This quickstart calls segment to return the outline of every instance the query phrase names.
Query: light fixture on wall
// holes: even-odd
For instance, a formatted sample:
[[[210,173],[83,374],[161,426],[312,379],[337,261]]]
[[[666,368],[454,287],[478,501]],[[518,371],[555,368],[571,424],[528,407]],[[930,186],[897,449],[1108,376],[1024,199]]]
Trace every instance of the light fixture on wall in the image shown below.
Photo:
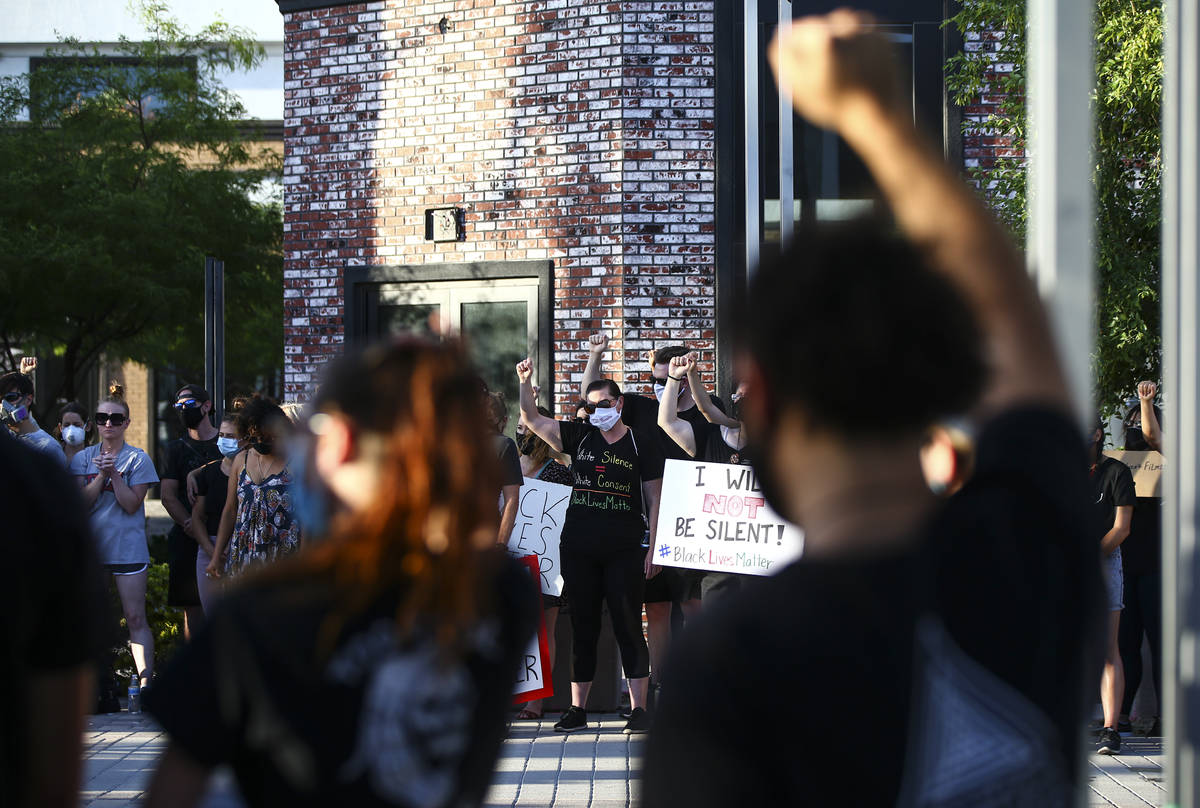
[[[465,241],[465,218],[463,209],[456,207],[440,208],[425,209],[425,236],[426,240],[438,242]]]

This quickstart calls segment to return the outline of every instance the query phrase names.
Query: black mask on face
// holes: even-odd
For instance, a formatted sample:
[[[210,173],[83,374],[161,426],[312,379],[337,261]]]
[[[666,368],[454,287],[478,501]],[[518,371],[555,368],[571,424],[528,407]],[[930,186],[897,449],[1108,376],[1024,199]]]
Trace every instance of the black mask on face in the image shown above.
[[[527,455],[531,454],[536,443],[537,436],[530,430],[523,435],[517,435],[515,441],[519,452],[523,455]]]
[[[200,424],[204,417],[201,407],[193,407],[191,408],[183,408],[178,411],[180,422],[185,429],[194,429]]]
[[[271,455],[273,450],[273,441],[260,441],[251,444],[251,447],[261,455]]]

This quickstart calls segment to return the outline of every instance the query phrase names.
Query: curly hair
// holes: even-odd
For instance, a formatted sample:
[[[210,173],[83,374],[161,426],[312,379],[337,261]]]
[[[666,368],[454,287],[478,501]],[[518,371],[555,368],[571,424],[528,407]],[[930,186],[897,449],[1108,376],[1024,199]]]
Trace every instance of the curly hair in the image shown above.
[[[852,440],[918,436],[939,418],[967,412],[980,396],[987,376],[981,332],[963,298],[947,279],[931,270],[918,247],[898,236],[888,223],[871,218],[832,223],[809,223],[798,229],[795,240],[774,260],[766,261],[755,275],[743,308],[729,324],[762,368],[768,393],[777,407],[798,406],[815,426]]]

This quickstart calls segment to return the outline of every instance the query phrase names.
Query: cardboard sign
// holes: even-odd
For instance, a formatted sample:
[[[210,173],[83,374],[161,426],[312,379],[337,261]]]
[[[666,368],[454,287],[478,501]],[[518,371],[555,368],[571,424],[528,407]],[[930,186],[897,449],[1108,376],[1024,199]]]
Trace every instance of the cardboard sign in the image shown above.
[[[1134,451],[1110,450],[1103,453],[1123,463],[1128,467],[1133,475],[1136,493],[1137,497],[1162,497],[1162,485],[1161,476],[1165,460],[1162,454],[1156,451]]]
[[[552,696],[553,690],[547,631],[543,612],[539,603],[538,630],[528,646],[519,667],[514,688],[514,705]],[[539,570],[539,561],[536,555],[527,555],[518,560],[526,565],[535,584],[540,586],[542,576]]]
[[[784,520],[769,508],[750,466],[691,462],[668,459],[665,466],[654,553],[654,564],[704,570],[759,575],[772,575],[802,554],[803,531]]]
[[[540,566],[541,590],[544,594],[561,596],[563,583],[559,558],[559,546],[561,531],[572,490],[570,486],[547,482],[525,477],[520,489],[517,517],[508,544],[509,552],[519,558],[532,554],[538,557]]]

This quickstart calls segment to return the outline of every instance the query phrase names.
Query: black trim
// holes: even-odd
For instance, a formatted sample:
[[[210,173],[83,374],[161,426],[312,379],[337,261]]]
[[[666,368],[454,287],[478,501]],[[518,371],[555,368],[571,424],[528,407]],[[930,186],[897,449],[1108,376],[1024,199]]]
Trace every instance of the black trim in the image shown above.
[[[293,12],[363,4],[370,0],[356,0],[352,2],[345,2],[345,0],[276,0],[280,13],[284,14]]]
[[[963,108],[956,104],[947,86],[945,78],[946,65],[953,56],[962,52],[964,45],[962,35],[957,26],[947,22],[942,28],[942,45],[943,129],[944,155],[949,165],[955,170],[961,172],[965,171],[963,147]],[[943,0],[943,19],[948,21],[961,10],[961,3],[957,0]]]
[[[714,4],[714,62],[716,110],[716,128],[714,142],[715,176],[715,266],[716,392],[723,397],[732,383],[734,343],[731,322],[731,307],[735,306],[746,276],[744,222],[744,185],[742,178],[743,137],[741,131],[743,113],[740,107],[743,15],[740,3],[720,2]],[[724,103],[735,105],[736,109],[721,109]]]
[[[344,332],[346,345],[357,345],[371,339],[376,330],[376,317],[380,288],[391,284],[517,278],[537,280],[537,356],[533,357],[537,376],[536,382],[543,390],[554,391],[553,309],[554,305],[553,261],[530,260],[409,265],[355,266],[344,269]]]

